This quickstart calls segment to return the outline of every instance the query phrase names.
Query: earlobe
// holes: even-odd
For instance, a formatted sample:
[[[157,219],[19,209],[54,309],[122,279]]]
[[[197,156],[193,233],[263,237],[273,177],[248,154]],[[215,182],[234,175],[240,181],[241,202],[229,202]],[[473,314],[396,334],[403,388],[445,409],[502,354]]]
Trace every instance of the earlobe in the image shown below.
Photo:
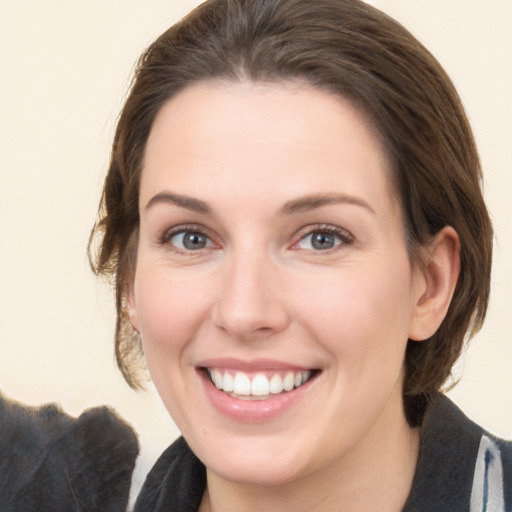
[[[456,286],[460,270],[460,241],[457,233],[452,227],[447,226],[434,236],[428,246],[424,250],[424,262],[418,271],[421,275],[421,287],[418,287],[417,297],[411,321],[409,338],[417,341],[421,341],[430,338],[438,329],[446,315]]]

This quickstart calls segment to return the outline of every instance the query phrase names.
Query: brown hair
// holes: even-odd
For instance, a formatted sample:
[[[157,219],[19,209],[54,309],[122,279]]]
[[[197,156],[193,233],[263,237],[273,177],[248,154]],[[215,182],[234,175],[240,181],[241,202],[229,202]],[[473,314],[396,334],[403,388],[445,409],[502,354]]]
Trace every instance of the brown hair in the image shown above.
[[[114,278],[117,298],[116,354],[119,367],[130,386],[137,387],[138,383],[133,371],[133,357],[140,353],[140,343],[132,336],[126,312],[125,295],[134,271],[138,226],[138,197],[141,166],[147,139],[156,114],[171,97],[190,84],[215,78],[231,81],[275,82],[297,80],[347,98],[368,115],[381,135],[393,168],[397,192],[402,204],[411,257],[438,231],[449,224],[457,231],[461,242],[461,271],[451,306],[439,330],[428,341],[408,343],[405,366],[404,397],[428,396],[442,387],[461,351],[467,334],[472,335],[482,324],[488,304],[492,250],[492,227],[480,190],[481,170],[473,136],[458,95],[442,67],[420,43],[398,23],[376,9],[358,0],[208,0],[159,37],[140,58],[131,89],[118,122],[100,208],[100,218],[93,230],[91,240],[99,236],[99,251],[91,260],[96,273]]]

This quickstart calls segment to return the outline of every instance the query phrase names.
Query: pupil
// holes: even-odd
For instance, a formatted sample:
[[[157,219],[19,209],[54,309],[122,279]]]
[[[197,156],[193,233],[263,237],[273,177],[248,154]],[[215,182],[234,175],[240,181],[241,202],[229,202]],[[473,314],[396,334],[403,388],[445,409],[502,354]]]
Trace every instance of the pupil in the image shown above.
[[[195,249],[200,249],[205,247],[206,243],[206,236],[199,233],[190,232],[186,233],[183,239],[183,244],[185,248],[194,250]]]
[[[315,233],[312,238],[312,246],[316,249],[328,249],[334,247],[334,235],[327,233]]]

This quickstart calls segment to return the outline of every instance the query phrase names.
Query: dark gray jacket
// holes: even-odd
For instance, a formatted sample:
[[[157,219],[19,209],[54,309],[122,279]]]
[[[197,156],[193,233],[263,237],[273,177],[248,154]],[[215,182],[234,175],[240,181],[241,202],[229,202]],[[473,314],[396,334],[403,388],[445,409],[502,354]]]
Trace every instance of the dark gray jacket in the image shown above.
[[[421,441],[418,463],[410,494],[402,512],[512,512],[512,445],[495,438],[471,421],[445,396],[439,395],[427,408],[421,429]],[[149,474],[135,505],[134,512],[197,512],[206,484],[206,473],[203,465],[190,450],[183,438],[180,438],[165,451]]]

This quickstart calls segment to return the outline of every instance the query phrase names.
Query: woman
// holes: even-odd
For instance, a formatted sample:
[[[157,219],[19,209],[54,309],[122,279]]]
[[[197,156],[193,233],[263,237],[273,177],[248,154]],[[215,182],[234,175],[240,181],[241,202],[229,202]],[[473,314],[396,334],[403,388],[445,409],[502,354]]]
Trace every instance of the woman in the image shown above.
[[[118,124],[96,232],[102,238],[95,271],[115,277],[118,315],[116,335],[117,362],[130,385],[138,386],[133,360],[143,352],[153,381],[183,437],[164,453],[148,477],[135,510],[310,510],[327,511],[510,510],[512,448],[474,425],[440,393],[466,338],[481,327],[488,302],[493,232],[480,190],[480,167],[471,131],[455,89],[438,63],[404,28],[372,7],[356,0],[209,0],[161,36],[143,55]]]

